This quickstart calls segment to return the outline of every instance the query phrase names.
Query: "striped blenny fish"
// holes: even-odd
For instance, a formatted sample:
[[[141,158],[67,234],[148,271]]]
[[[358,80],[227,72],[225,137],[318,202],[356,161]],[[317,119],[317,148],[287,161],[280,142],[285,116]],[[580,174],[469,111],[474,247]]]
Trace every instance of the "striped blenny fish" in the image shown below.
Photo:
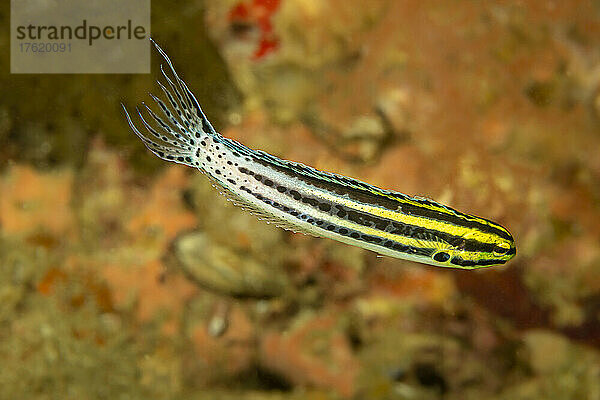
[[[128,124],[149,150],[162,159],[196,168],[209,177],[222,192],[237,205],[282,228],[331,239],[370,250],[383,255],[444,267],[470,269],[504,264],[517,253],[512,235],[503,226],[483,218],[463,213],[434,201],[379,188],[356,179],[318,170],[300,163],[284,160],[262,151],[249,148],[216,132],[202,110],[197,100],[184,81],[179,77],[166,53],[153,41],[154,45],[168,66],[167,72],[161,64],[161,72],[167,85],[157,82],[164,95],[164,100],[150,94],[160,111],[161,117],[144,103],[142,108],[136,107],[141,123],[146,130],[142,134],[122,104]]]

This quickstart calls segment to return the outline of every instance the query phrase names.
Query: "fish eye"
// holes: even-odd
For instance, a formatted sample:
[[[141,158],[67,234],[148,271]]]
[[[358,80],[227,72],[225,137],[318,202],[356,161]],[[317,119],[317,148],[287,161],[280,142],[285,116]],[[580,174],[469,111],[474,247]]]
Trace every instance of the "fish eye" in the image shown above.
[[[510,245],[507,243],[502,242],[497,244],[496,245],[493,250],[493,253],[496,255],[503,255],[507,253],[510,249]]]
[[[433,256],[433,259],[438,262],[445,262],[449,260],[450,259],[450,255],[447,253],[442,251],[437,253]]]

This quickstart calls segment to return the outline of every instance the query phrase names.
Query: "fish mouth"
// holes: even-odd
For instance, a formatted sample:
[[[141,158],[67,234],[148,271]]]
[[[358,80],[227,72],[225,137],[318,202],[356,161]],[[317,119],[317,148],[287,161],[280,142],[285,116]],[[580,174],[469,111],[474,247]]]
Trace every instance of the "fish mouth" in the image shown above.
[[[511,247],[506,254],[506,255],[510,256],[510,258],[514,257],[516,254],[516,246],[512,245],[514,246],[511,246]]]

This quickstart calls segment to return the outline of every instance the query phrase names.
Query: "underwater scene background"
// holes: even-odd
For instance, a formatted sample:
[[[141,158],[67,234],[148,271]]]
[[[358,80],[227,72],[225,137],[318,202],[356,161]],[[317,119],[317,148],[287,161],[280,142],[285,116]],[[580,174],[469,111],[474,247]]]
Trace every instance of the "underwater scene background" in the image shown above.
[[[153,50],[152,75],[10,75],[8,50],[1,53],[0,98],[0,399],[600,399],[600,3],[595,1],[437,2],[382,0],[187,0],[174,2],[152,1],[152,36],[167,52],[219,132],[253,148],[404,193],[436,199],[464,211],[500,222],[516,237],[517,256],[504,266],[471,271],[438,268],[386,257],[328,240],[295,234],[264,223],[227,202],[198,171],[161,161],[150,153],[128,127],[119,102],[130,108],[156,92],[159,58]],[[0,22],[9,26],[9,4],[2,4]],[[8,49],[9,31],[1,30],[0,45]]]

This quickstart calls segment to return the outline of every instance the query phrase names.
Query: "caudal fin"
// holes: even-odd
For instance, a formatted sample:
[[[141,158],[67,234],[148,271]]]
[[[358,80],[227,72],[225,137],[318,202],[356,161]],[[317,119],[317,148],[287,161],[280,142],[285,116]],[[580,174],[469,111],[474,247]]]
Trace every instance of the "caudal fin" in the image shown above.
[[[196,98],[176,72],[171,61],[167,55],[154,40],[150,39],[152,43],[168,65],[172,77],[171,79],[161,64],[161,73],[167,84],[166,86],[159,81],[157,83],[165,96],[166,102],[150,93],[149,94],[160,110],[162,117],[158,115],[146,104],[142,103],[142,108],[136,106],[136,111],[144,128],[140,129],[135,125],[125,106],[121,103],[128,123],[132,130],[142,141],[149,150],[162,159],[188,165],[192,165],[198,141],[205,135],[216,135],[216,132],[204,114]]]

